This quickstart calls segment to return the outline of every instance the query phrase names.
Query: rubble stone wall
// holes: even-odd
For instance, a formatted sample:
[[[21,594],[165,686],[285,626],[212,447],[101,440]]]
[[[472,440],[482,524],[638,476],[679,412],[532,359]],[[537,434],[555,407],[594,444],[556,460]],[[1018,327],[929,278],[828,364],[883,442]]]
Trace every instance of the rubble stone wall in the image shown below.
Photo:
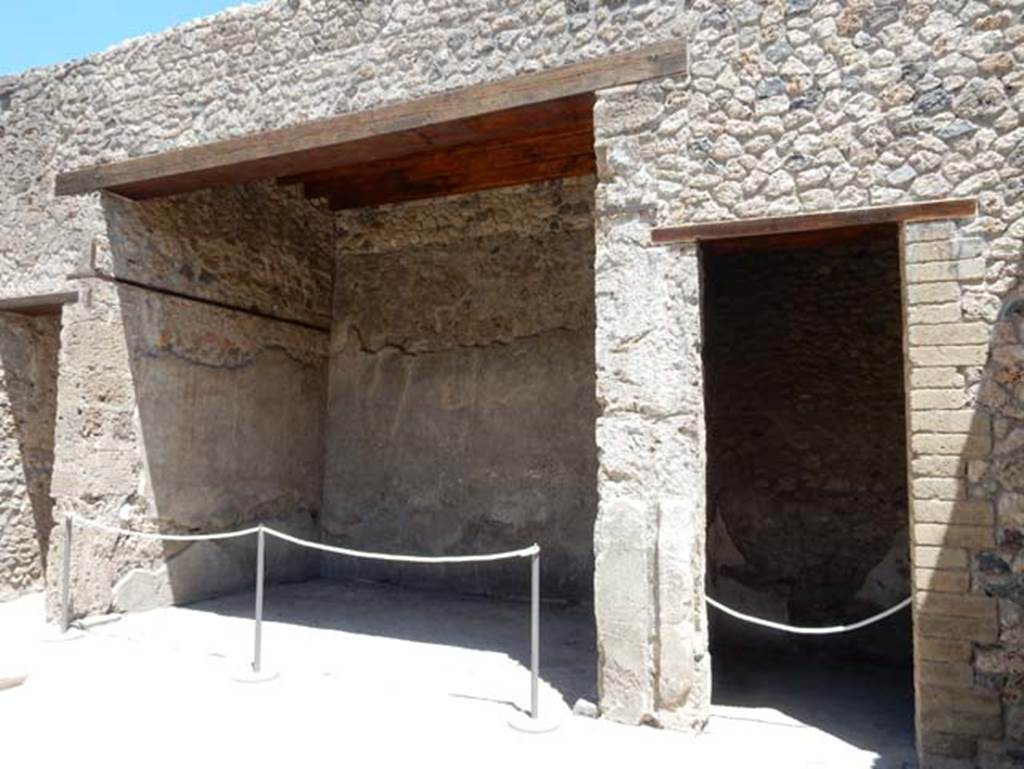
[[[543,589],[548,598],[589,598],[592,592],[596,462],[593,330],[593,179],[586,178],[347,213],[338,217],[338,244],[326,455],[324,531],[330,539],[355,548],[416,553],[484,553],[519,548],[536,541],[543,547]],[[327,557],[324,572],[447,587],[462,592],[527,593],[529,572],[522,561],[426,568]]]
[[[332,220],[293,191],[284,194],[271,182],[135,204],[109,195],[105,201],[106,232],[95,239],[73,282],[81,297],[64,312],[53,495],[58,509],[130,528],[177,533],[205,533],[230,530],[260,520],[315,538],[321,506],[331,264]],[[251,585],[255,550],[255,538],[183,544],[126,539],[80,529],[73,546],[75,614],[113,609],[128,610],[188,601]],[[305,578],[319,572],[317,554],[274,543],[269,546],[269,579]]]
[[[59,331],[59,316],[31,317],[4,312],[0,317],[0,543],[0,602],[42,588],[49,540],[53,522],[51,511],[50,484],[53,462]]]

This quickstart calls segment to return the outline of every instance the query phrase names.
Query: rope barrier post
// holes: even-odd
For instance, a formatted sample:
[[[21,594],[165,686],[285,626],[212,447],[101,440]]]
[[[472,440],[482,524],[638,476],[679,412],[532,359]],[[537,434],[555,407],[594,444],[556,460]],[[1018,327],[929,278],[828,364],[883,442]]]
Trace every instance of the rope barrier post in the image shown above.
[[[72,611],[71,598],[71,579],[73,535],[73,517],[65,512],[63,516],[62,528],[63,536],[60,581],[60,615],[55,624],[49,623],[41,638],[45,642],[63,642],[76,640],[84,635],[81,630],[71,628]]]
[[[540,638],[539,595],[540,555],[539,551],[531,556],[531,701],[530,716],[535,722],[539,717],[539,652]]]
[[[66,514],[63,518],[63,532],[64,536],[61,581],[61,633],[67,633],[70,626],[71,619],[70,614],[70,576],[72,556],[73,519]]]
[[[524,719],[522,713],[510,719],[509,724],[514,730],[531,733],[543,733],[552,731],[558,728],[559,722],[540,719],[539,707],[540,628],[540,549],[536,545],[530,557],[530,657],[531,679],[529,717]]]
[[[264,592],[265,553],[265,535],[261,526],[257,534],[257,549],[254,618],[254,643],[252,669],[257,676],[261,672],[262,632],[262,623]]]
[[[257,527],[257,541],[254,616],[253,656],[251,664],[251,670],[235,676],[235,680],[244,683],[252,683],[272,680],[277,677],[277,672],[265,672],[262,667],[262,627],[264,596],[265,568],[265,528],[262,524]]]

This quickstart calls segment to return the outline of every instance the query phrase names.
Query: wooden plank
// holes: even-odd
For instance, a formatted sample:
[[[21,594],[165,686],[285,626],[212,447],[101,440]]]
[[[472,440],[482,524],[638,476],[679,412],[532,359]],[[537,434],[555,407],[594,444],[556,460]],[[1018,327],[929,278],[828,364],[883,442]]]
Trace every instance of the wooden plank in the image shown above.
[[[651,234],[653,243],[666,243],[757,236],[827,229],[867,224],[945,219],[957,219],[970,218],[976,215],[977,205],[975,199],[948,199],[882,207],[842,210],[820,213],[757,219],[722,221],[653,229]]]
[[[749,255],[754,249],[759,255],[775,251],[790,251],[823,248],[842,243],[850,243],[883,242],[896,243],[898,236],[898,222],[885,222],[877,224],[870,224],[818,230],[803,230],[756,236],[753,244],[751,237],[707,239],[701,241],[703,254],[716,256]]]
[[[464,178],[476,171],[498,177],[502,168],[514,169],[520,166],[560,158],[593,154],[593,136],[590,128],[563,133],[548,133],[518,137],[514,140],[464,145],[396,158],[343,167],[311,175],[303,186],[308,197],[326,197],[343,190],[374,186],[375,179],[390,178],[410,184],[437,179],[442,180],[455,174]]]
[[[78,291],[64,292],[33,295],[29,296],[0,299],[0,312],[8,312],[31,316],[59,314],[63,305],[78,301]]]
[[[300,173],[330,166],[334,161],[330,150],[342,144],[381,135],[415,131],[427,127],[585,94],[612,87],[683,72],[686,66],[685,45],[681,40],[672,40],[616,55],[445,92],[361,112],[322,119],[281,129],[58,174],[55,193],[61,196],[108,189],[130,196],[168,194],[211,186]]]
[[[371,162],[473,143],[511,141],[539,132],[593,131],[593,94],[584,94],[558,100],[425,127],[411,132],[399,132],[341,145],[330,166],[311,171],[280,177],[277,182],[286,185],[320,180],[334,177],[336,167]]]
[[[446,176],[417,180],[410,180],[399,175],[381,178],[371,187],[351,187],[344,191],[336,191],[329,199],[330,209],[335,210],[357,208],[480,191],[496,188],[586,175],[596,173],[596,161],[593,152],[583,155],[552,159],[488,171],[476,168],[459,170]]]

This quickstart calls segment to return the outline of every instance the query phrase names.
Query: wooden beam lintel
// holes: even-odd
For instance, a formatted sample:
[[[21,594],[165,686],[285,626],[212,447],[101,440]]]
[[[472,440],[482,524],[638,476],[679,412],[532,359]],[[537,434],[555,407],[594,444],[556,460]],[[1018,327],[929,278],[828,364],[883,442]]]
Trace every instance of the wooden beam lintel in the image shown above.
[[[652,242],[658,244],[715,240],[830,229],[860,225],[948,219],[965,219],[975,217],[978,203],[971,197],[920,202],[898,205],[755,219],[711,222],[672,227],[654,228],[651,233]]]

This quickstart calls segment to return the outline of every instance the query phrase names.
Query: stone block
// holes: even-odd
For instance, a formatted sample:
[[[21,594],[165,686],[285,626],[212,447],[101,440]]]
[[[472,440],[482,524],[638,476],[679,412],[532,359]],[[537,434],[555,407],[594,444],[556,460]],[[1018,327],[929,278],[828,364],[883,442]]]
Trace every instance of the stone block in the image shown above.
[[[914,366],[980,366],[986,362],[988,355],[988,345],[942,345],[940,346],[914,346],[909,349],[909,359]]]
[[[962,391],[964,384],[964,377],[954,366],[941,368],[937,367],[931,368],[913,368],[910,373],[911,397],[916,390],[941,389],[957,389]]]
[[[927,455],[914,458],[911,463],[911,470],[913,475],[920,478],[937,478],[960,479],[965,475],[967,460],[955,455]]]
[[[972,686],[974,681],[974,671],[972,665],[965,663],[919,660],[915,666],[919,684],[959,688],[968,688]]]
[[[931,523],[914,523],[913,528],[913,534],[914,542],[918,545],[926,546],[931,545],[957,548],[962,547],[977,549],[995,547],[995,541],[993,526],[957,525],[951,525]]]
[[[987,500],[975,500],[916,500],[912,502],[912,516],[915,521],[921,523],[937,523],[963,525],[987,525],[991,526],[994,522],[993,504]]]
[[[922,454],[955,455],[966,457],[983,457],[988,455],[992,447],[991,435],[986,429],[967,433],[915,433],[911,438],[911,447],[914,452]]]
[[[910,418],[912,431],[916,433],[965,433],[980,432],[986,430],[989,424],[987,415],[971,409],[961,409],[957,410],[943,410],[912,412]]]
[[[909,252],[912,243],[914,248],[920,248],[922,244],[938,241],[947,242],[952,241],[956,234],[956,227],[953,221],[925,221],[921,222],[907,222],[903,228],[904,237]]]
[[[913,326],[909,331],[910,344],[915,346],[938,345],[942,346],[955,345],[988,344],[991,333],[989,325],[978,322],[963,322]]]
[[[917,477],[913,479],[911,488],[913,499],[918,500],[936,499],[953,500],[964,498],[965,487],[962,480],[955,478]],[[925,545],[934,543],[921,543]]]
[[[958,282],[950,281],[916,284],[907,285],[907,299],[910,306],[925,304],[939,304],[959,301],[961,296],[961,288]]]
[[[934,638],[918,638],[915,644],[915,650],[918,660],[958,663],[970,663],[973,655],[973,644],[967,641],[953,640]]]
[[[968,558],[965,550],[961,548],[920,545],[915,545],[913,552],[913,562],[916,567],[939,569],[966,570],[968,566]]]
[[[966,396],[962,389],[911,389],[909,396],[912,410],[958,410],[964,408]]]
[[[965,571],[957,571],[920,568],[915,568],[914,573],[914,583],[916,589],[922,590],[960,594],[966,593],[969,588],[970,580],[969,574]]]
[[[994,619],[984,618],[976,618],[954,617],[942,615],[920,614],[915,619],[915,628],[921,637],[935,637],[947,639],[956,639],[986,644],[995,643],[998,637],[998,624]]]
[[[956,262],[941,260],[915,263],[908,263],[905,267],[904,273],[907,284],[916,284],[956,280],[960,278]]]
[[[939,304],[908,305],[907,312],[908,325],[912,326],[919,324],[934,324],[953,323],[961,320],[963,315],[960,300]]]
[[[937,754],[954,758],[971,759],[976,755],[976,742],[975,738],[922,729],[920,733],[920,746],[924,752]]]
[[[654,512],[651,505],[642,499],[604,499],[600,502],[595,531],[595,617],[601,643],[599,647],[598,680],[601,713],[619,722],[638,723],[654,710],[654,693],[651,682],[655,667],[651,640],[654,636],[654,597],[649,577],[654,567],[655,545],[653,540]]]
[[[919,613],[940,615],[944,616],[989,619],[995,621],[997,617],[996,600],[985,595],[944,593],[922,590],[916,590],[915,595],[915,605]]]
[[[943,732],[949,734],[973,737],[995,737],[1001,735],[1003,726],[1002,713],[973,713],[960,711],[953,707],[937,706],[925,706],[920,709],[919,722],[923,728]]]

